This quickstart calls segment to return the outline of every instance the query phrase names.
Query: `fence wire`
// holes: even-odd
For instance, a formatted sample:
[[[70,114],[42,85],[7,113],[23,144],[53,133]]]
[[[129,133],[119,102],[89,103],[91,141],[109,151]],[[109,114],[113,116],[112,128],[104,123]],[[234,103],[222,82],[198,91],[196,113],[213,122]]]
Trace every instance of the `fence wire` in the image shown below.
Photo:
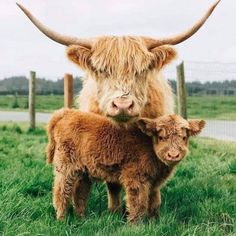
[[[236,63],[232,63],[212,62],[188,61],[185,61],[185,74],[186,82],[199,81],[204,82],[211,81],[215,81],[236,80]],[[169,66],[164,72],[164,73],[168,79],[175,79],[176,77],[176,70],[175,66]]]

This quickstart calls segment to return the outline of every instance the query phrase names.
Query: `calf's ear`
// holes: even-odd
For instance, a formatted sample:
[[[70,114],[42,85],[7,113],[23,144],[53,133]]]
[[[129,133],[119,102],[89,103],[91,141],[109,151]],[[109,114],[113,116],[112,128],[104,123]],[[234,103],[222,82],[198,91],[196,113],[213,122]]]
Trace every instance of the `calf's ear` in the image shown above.
[[[189,129],[189,135],[191,136],[195,136],[199,134],[205,126],[205,123],[207,123],[203,120],[199,120],[195,119],[197,120],[190,120],[188,121],[189,125],[188,131]]]
[[[151,51],[155,56],[154,67],[158,69],[160,69],[164,67],[164,66],[168,64],[177,57],[177,53],[175,49],[173,47],[166,45],[165,46],[161,46],[151,49]]]
[[[149,136],[152,136],[157,133],[156,126],[156,122],[154,120],[146,118],[141,118],[136,122],[138,127],[141,131]]]
[[[70,45],[72,46],[68,46],[67,50],[67,54],[68,58],[83,69],[89,69],[91,64],[90,65],[91,50],[85,47],[77,45]]]

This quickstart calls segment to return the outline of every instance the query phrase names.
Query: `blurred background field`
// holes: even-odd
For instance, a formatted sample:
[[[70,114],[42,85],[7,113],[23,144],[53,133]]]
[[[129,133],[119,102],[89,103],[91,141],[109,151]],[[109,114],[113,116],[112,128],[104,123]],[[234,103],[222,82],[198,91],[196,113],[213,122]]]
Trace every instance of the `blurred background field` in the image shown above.
[[[186,62],[185,69],[187,100],[187,109],[188,117],[193,118],[201,118],[217,120],[236,120],[236,82],[235,78],[236,72],[236,64],[197,63],[191,62],[192,63]],[[11,77],[0,80],[0,110],[5,110],[26,111],[28,108],[28,102],[29,80],[24,76],[13,76]],[[36,85],[36,112],[51,112],[62,107],[64,103],[63,97],[64,91],[64,82],[63,78],[58,78],[53,80],[42,78],[37,78]],[[75,98],[78,94],[82,87],[82,77],[75,77],[73,80],[73,93]],[[177,87],[175,79],[169,79],[173,92],[177,95]],[[167,71],[166,74],[167,78],[175,78],[175,72]],[[201,82],[196,79],[207,80],[209,77],[210,81],[205,82]],[[217,78],[217,81],[212,80]]]
[[[219,120],[236,120],[236,96],[208,96],[187,96],[187,106],[188,116],[191,118],[201,118]],[[63,95],[55,95],[37,95],[36,100],[36,108],[37,112],[51,112],[63,107],[64,100]],[[0,95],[0,110],[8,110],[23,111],[27,111],[28,107],[28,97],[25,95]]]

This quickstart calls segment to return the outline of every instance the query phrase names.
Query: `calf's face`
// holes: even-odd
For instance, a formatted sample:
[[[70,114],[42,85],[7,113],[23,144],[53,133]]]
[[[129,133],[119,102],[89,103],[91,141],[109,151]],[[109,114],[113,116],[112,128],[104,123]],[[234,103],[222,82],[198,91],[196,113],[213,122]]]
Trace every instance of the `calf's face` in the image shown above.
[[[128,37],[102,37],[98,39],[91,49],[89,49],[79,46],[73,45],[68,47],[67,54],[70,60],[71,60],[81,67],[91,77],[96,81],[97,91],[97,102],[102,113],[118,122],[126,122],[135,117],[139,116],[147,101],[147,87],[149,78],[154,78],[157,72],[165,65],[175,58],[176,54],[175,50],[169,46],[160,46],[149,50],[141,37]]]
[[[199,134],[205,125],[205,120],[190,120],[188,121],[177,115],[166,115],[168,116],[163,116],[156,119],[141,118],[137,123],[140,129],[146,134],[153,137],[153,147],[156,154],[159,159],[167,165],[171,166],[176,164],[182,160],[186,156],[188,152],[188,141],[190,136],[194,136]]]

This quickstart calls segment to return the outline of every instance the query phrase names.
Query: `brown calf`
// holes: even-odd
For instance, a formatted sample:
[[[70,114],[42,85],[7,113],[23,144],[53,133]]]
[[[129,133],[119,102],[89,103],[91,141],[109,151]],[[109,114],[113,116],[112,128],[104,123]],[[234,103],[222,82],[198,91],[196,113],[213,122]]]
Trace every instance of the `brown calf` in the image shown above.
[[[90,113],[85,113],[75,110],[66,109],[56,112],[51,119],[48,126],[49,145],[47,149],[48,163],[54,162],[55,169],[54,198],[53,200],[58,219],[63,219],[74,188],[74,202],[76,211],[79,216],[84,216],[87,198],[93,181],[98,180],[121,184],[125,188],[129,223],[133,222],[146,214],[150,216],[158,215],[161,200],[160,197],[160,187],[165,182],[172,172],[177,163],[181,161],[186,155],[188,150],[188,140],[189,136],[198,134],[204,126],[205,122],[201,120],[197,120],[187,121],[176,115],[163,116],[156,119],[149,119],[145,118],[137,120],[137,125],[139,129],[135,128],[127,130],[112,123],[105,117]]]

